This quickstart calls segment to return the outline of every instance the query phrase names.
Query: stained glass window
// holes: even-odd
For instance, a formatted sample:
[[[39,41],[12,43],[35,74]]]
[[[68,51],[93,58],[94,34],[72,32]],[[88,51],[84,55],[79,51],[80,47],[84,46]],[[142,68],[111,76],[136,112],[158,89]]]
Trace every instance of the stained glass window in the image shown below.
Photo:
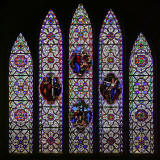
[[[100,35],[99,44],[99,134],[100,152],[107,153],[118,153],[123,151],[122,132],[122,111],[123,99],[122,101],[123,95],[123,81],[122,60],[123,62],[122,55],[122,35],[121,30],[116,17],[111,9],[106,16],[102,26]]]
[[[39,44],[39,150],[40,152],[49,153],[61,153],[62,151],[62,98],[63,90],[62,67],[62,36],[60,27],[57,19],[53,11],[51,10],[50,10],[47,15],[43,23],[40,35]]]
[[[130,129],[130,152],[133,153],[153,153],[154,142],[153,131],[153,62],[150,48],[148,43],[142,33],[141,33],[136,40],[132,50],[130,59],[129,76],[129,107],[130,125],[129,123]]]
[[[32,60],[29,48],[22,34],[19,34],[19,35],[12,48],[10,56],[9,65],[9,153],[32,153],[33,141],[32,129],[33,123],[33,71]]]
[[[93,48],[92,35],[92,30],[90,21],[86,12],[81,3],[75,12],[71,23],[69,35],[69,153],[92,153],[93,141],[93,118],[92,105],[93,107],[92,98],[92,60],[92,52]]]

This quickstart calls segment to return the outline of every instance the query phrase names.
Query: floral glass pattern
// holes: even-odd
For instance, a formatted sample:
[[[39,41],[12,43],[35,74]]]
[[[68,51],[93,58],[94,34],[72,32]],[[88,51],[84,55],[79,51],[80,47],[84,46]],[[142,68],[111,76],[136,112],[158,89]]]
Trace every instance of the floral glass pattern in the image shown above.
[[[42,28],[40,33],[39,44],[39,151],[45,153],[61,153],[62,151],[62,107],[63,83],[63,79],[62,66],[63,68],[62,60],[62,56],[63,50],[62,45],[62,36],[60,27],[57,19],[53,11],[51,10],[50,10],[47,15],[42,25]]]
[[[9,153],[32,153],[33,147],[33,134],[32,130],[33,124],[33,70],[31,54],[27,43],[25,39],[21,33],[20,33],[15,42],[12,48],[9,61]]]
[[[144,36],[142,33],[140,33],[133,47],[130,58],[129,77],[129,107],[130,125],[129,123],[130,129],[130,153],[153,153],[154,144],[153,123],[153,62],[151,52],[149,45]]]
[[[92,104],[92,97],[93,99],[92,92],[92,51],[93,53],[92,31],[91,24],[87,14],[82,4],[80,4],[75,12],[71,23],[69,35],[69,92],[69,153],[93,153],[93,129]]]
[[[123,73],[122,64],[123,60],[122,36],[121,30],[116,17],[111,9],[106,16],[103,23],[99,39],[99,137],[100,152],[107,153],[118,153],[123,151],[122,128],[122,120],[123,114],[122,116],[123,102]]]

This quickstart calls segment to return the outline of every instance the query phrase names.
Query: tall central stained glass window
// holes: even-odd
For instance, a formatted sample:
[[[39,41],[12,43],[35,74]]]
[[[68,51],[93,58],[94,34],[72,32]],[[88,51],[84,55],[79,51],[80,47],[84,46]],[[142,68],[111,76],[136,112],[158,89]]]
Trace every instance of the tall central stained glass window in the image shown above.
[[[69,153],[92,153],[93,151],[93,114],[92,109],[93,111],[92,94],[92,63],[93,65],[92,56],[93,46],[92,37],[92,30],[90,21],[86,12],[81,3],[75,12],[71,23],[69,35]]]
[[[62,64],[62,36],[60,27],[57,19],[55,15],[52,10],[50,10],[47,15],[42,25],[39,42],[39,151],[45,153],[61,153],[62,151],[62,97],[63,93]]]
[[[99,95],[99,126],[100,152],[107,153],[118,153],[123,151],[122,130],[122,121],[123,95],[123,79],[122,60],[123,62],[122,55],[122,37],[121,30],[119,26],[118,21],[114,14],[112,10],[110,10],[107,15],[103,23],[99,39]]]

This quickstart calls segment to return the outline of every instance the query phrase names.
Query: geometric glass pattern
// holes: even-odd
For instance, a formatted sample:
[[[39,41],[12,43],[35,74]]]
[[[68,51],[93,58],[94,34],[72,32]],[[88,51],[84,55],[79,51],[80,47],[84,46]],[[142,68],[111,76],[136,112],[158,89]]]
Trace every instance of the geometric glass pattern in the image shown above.
[[[62,103],[63,87],[62,70],[63,66],[62,61],[62,55],[63,51],[62,44],[62,36],[60,27],[57,19],[53,11],[51,10],[50,10],[47,15],[42,25],[42,28],[40,33],[39,44],[39,151],[45,153],[61,153],[62,151]]]
[[[102,26],[100,35],[99,40],[99,148],[100,152],[105,153],[118,153],[123,151],[123,145],[122,132],[123,122],[122,124],[123,117],[122,113],[123,109],[123,71],[122,67],[123,57],[122,35],[121,30],[116,17],[112,10],[109,11],[105,18]]]
[[[140,33],[140,34],[135,42],[135,43],[131,52],[130,60],[129,75],[129,109],[130,125],[129,123],[130,129],[130,153],[153,153],[154,144],[153,125],[153,62],[150,48],[148,43],[142,33]]]
[[[92,88],[92,63],[93,41],[91,24],[87,13],[82,4],[80,4],[76,10],[72,19],[69,35],[69,153],[93,153],[93,111],[92,113],[93,108],[92,99],[93,101]]]
[[[9,153],[32,153],[33,143],[33,131],[32,133],[33,125],[33,67],[31,55],[28,45],[24,38],[22,34],[20,33],[15,42],[12,48],[9,61]]]

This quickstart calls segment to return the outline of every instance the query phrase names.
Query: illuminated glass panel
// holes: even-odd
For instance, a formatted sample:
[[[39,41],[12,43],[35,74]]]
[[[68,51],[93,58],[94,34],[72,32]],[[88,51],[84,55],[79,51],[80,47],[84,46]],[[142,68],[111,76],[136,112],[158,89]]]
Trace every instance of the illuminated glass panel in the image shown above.
[[[62,36],[60,27],[57,19],[55,15],[52,10],[50,10],[47,15],[42,25],[39,42],[39,151],[45,153],[61,153],[62,151],[62,98],[63,92],[62,61]]]
[[[106,16],[103,23],[101,30],[99,42],[99,134],[100,152],[107,153],[118,153],[123,151],[122,130],[122,125],[123,117],[122,113],[123,103],[123,75],[122,64],[123,60],[122,56],[123,52],[122,47],[122,35],[121,30],[116,17],[111,9]]]
[[[132,50],[130,59],[129,76],[129,107],[130,125],[129,123],[130,129],[130,153],[153,153],[154,142],[153,125],[153,62],[150,48],[148,43],[142,33],[141,33],[136,40]]]
[[[32,153],[33,143],[32,126],[33,128],[33,71],[32,60],[29,48],[22,34],[20,33],[12,48],[10,56],[9,65],[9,153]]]
[[[69,35],[69,153],[92,153],[93,151],[93,111],[92,105],[93,107],[92,98],[93,98],[92,91],[92,57],[93,47],[92,30],[90,21],[86,12],[81,3],[75,12],[71,23]]]

